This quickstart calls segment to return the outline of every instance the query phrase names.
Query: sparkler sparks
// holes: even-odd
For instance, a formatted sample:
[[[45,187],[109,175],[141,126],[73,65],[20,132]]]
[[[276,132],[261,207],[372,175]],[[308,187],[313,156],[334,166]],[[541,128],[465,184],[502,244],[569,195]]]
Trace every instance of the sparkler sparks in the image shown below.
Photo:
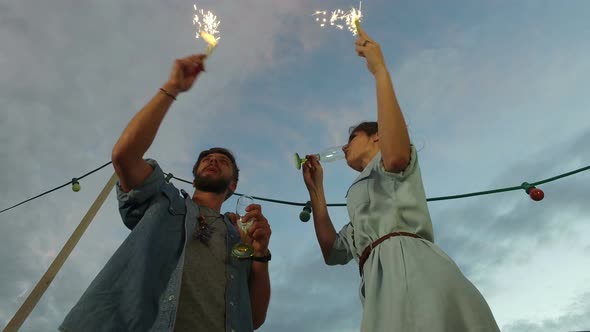
[[[220,24],[220,20],[210,11],[206,11],[197,8],[196,4],[193,5],[195,12],[193,19],[193,25],[197,26],[197,31],[195,37],[196,39],[202,38],[208,45],[207,51],[207,55],[210,55],[220,39],[219,35],[220,31],[218,29]]]
[[[316,22],[318,22],[322,28],[326,27],[328,25],[333,26],[342,30],[346,28],[355,36],[357,35],[360,21],[362,16],[361,7],[362,3],[359,3],[359,9],[354,8],[354,7],[347,11],[341,9],[337,9],[331,12],[325,11],[316,11],[312,16],[316,16]]]

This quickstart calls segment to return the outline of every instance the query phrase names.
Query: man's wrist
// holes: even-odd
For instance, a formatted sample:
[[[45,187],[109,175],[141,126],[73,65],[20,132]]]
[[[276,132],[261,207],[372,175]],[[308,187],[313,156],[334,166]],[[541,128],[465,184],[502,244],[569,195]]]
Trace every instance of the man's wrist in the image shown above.
[[[261,252],[255,252],[253,256],[252,255],[252,260],[257,262],[261,262],[265,263],[271,260],[271,254],[269,250],[267,248],[265,251]]]
[[[260,251],[255,251],[253,255],[253,256],[257,256],[260,257],[270,255],[270,251],[267,247],[267,249]]]
[[[179,90],[176,86],[176,85],[170,82],[166,82],[161,88],[161,89],[164,93],[168,95],[174,99],[178,96],[179,92]]]

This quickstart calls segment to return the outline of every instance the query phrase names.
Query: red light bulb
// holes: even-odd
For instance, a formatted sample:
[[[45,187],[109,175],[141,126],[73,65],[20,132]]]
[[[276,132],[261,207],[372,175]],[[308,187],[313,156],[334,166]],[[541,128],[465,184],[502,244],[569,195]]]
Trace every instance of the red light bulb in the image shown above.
[[[541,201],[544,197],[544,192],[540,189],[536,188],[532,188],[529,193],[529,197],[530,196],[532,200],[537,201]]]

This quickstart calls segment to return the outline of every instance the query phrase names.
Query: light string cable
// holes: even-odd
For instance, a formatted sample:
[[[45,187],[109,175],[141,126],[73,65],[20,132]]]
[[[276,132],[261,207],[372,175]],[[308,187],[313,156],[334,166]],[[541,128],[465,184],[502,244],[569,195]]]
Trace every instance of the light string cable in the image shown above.
[[[538,181],[529,183],[524,181],[521,185],[488,190],[468,193],[463,194],[443,196],[427,198],[426,201],[437,201],[457,199],[486,195],[518,190],[524,190],[531,195],[534,200],[541,200],[533,198],[534,190],[540,191],[535,187],[537,186],[551,182],[579,173],[590,170],[590,165]],[[110,161],[91,171],[64,184],[47,191],[9,207],[0,211],[1,214],[14,208],[55,191],[71,184],[75,186],[79,180],[100,170],[113,163]],[[263,197],[251,196],[255,199],[268,202],[286,205],[297,206],[306,206],[307,203],[296,202],[273,199]],[[175,176],[171,173],[165,173],[167,182],[172,179],[192,185],[192,182]],[[328,203],[327,207],[337,207],[346,206],[346,203]],[[234,195],[243,196],[243,194],[234,191]]]

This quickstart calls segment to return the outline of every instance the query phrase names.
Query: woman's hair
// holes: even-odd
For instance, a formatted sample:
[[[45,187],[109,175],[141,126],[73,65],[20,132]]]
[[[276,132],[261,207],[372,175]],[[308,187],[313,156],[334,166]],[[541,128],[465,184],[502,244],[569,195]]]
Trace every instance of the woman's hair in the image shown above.
[[[377,133],[378,131],[378,123],[374,121],[370,121],[365,122],[362,122],[356,125],[349,128],[349,139],[350,141],[350,137],[353,133],[361,131],[365,133],[369,136],[371,136]]]

